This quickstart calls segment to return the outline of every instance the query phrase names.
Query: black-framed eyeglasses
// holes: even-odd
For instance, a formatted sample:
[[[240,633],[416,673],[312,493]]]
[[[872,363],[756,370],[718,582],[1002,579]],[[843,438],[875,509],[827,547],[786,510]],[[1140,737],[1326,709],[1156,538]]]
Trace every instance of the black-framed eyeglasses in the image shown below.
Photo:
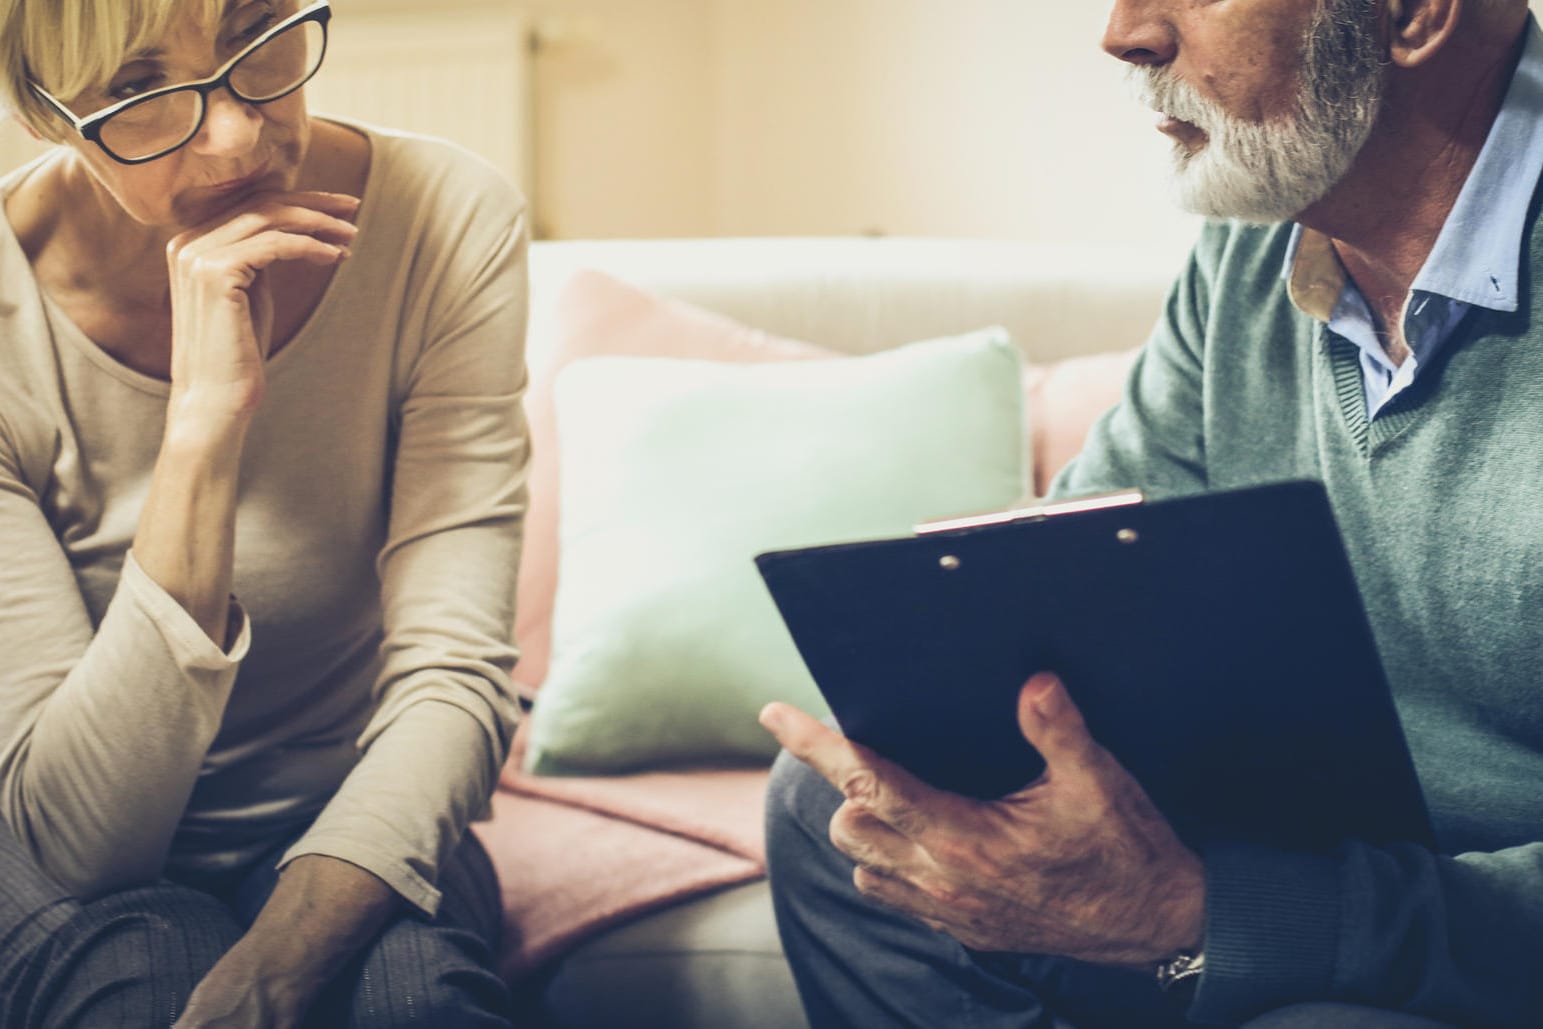
[[[98,145],[112,160],[131,165],[155,160],[177,150],[196,136],[205,120],[209,95],[222,87],[246,104],[261,105],[278,100],[300,89],[319,69],[326,50],[330,5],[326,0],[309,5],[266,30],[208,78],[149,91],[80,118],[38,84],[29,82],[31,90],[69,121],[82,137]]]

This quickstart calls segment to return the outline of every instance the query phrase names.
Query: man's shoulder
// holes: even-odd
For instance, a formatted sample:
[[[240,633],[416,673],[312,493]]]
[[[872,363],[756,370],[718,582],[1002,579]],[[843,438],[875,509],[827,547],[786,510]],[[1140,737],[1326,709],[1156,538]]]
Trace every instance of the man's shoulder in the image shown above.
[[[1173,299],[1210,330],[1225,328],[1232,320],[1255,325],[1291,310],[1283,275],[1292,240],[1293,226],[1289,223],[1262,225],[1220,220],[1206,222],[1176,287]]]
[[[1234,220],[1213,220],[1206,223],[1195,248],[1193,260],[1198,270],[1209,273],[1211,278],[1234,286],[1257,285],[1274,286],[1280,284],[1293,233],[1293,224],[1285,222],[1265,225],[1246,223]]]

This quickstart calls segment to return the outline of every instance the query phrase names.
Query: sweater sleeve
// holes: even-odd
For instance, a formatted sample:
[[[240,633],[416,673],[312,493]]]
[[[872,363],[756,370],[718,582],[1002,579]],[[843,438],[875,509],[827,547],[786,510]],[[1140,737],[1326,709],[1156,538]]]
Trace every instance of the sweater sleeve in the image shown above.
[[[516,712],[509,676],[517,655],[511,639],[516,574],[524,509],[528,441],[521,401],[526,382],[523,349],[526,307],[526,229],[523,209],[509,185],[490,175],[462,209],[463,219],[438,225],[414,259],[423,266],[438,264],[415,302],[428,305],[423,339],[416,343],[397,417],[388,534],[379,561],[385,634],[373,716],[358,742],[363,756],[309,831],[283,857],[285,863],[305,854],[323,854],[351,862],[375,874],[418,909],[431,915],[438,907],[437,871],[473,819],[484,816],[512,735]]]
[[[1217,847],[1207,853],[1206,966],[1190,1014],[1197,1022],[1234,1023],[1283,1004],[1310,999],[1331,999],[1403,1011],[1466,1026],[1533,1026],[1543,1003],[1543,842],[1488,853],[1442,856],[1408,844],[1381,848],[1349,843],[1334,857],[1291,854],[1241,846]]]
[[[0,815],[43,869],[78,896],[86,898],[153,881],[160,875],[175,830],[219,725],[251,633],[243,611],[232,609],[240,631],[229,652],[222,652],[189,615],[126,555],[117,590],[98,625],[93,625],[68,559],[41,509],[35,487],[47,469],[28,469],[17,421],[0,411],[0,538],[6,551],[0,563],[0,763]]]

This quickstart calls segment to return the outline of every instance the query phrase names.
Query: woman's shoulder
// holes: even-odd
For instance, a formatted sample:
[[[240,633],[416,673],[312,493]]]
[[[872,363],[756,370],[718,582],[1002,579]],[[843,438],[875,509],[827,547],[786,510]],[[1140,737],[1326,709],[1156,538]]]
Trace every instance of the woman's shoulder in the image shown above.
[[[370,156],[366,203],[372,193],[380,206],[407,218],[424,213],[431,214],[436,221],[475,211],[481,219],[500,209],[512,219],[524,211],[524,197],[506,175],[484,158],[455,143],[437,137],[331,118],[330,122],[358,133],[368,140]]]
[[[56,148],[0,176],[0,203],[3,207],[4,217],[0,230],[0,275],[8,279],[16,275],[15,258],[22,255],[30,263],[47,246],[59,225],[61,216],[70,202],[67,178],[69,152],[63,148]]]

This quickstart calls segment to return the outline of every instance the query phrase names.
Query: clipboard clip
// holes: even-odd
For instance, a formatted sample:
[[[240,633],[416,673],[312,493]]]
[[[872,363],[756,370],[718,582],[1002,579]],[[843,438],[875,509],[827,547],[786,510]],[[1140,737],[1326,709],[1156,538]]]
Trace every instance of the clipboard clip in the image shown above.
[[[994,512],[929,521],[914,526],[913,531],[918,536],[1010,523],[1041,520],[1056,516],[1082,513],[1138,505],[1146,500],[1141,490],[1126,490]]]

